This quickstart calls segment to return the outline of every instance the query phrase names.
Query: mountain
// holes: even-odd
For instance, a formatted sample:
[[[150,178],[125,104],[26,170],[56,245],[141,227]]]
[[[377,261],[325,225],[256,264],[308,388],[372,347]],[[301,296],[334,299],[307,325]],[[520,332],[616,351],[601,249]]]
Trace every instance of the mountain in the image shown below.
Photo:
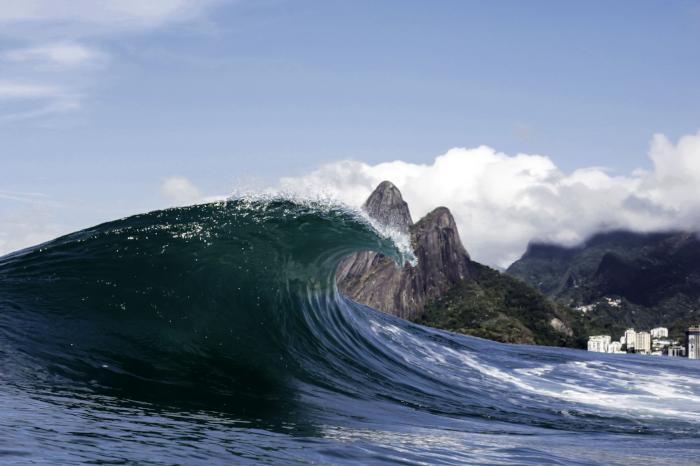
[[[392,183],[385,181],[376,188],[362,207],[371,218],[386,226],[393,227],[410,236],[411,244],[418,262],[415,267],[407,263],[399,268],[392,259],[373,252],[364,252],[351,256],[340,265],[336,275],[341,292],[359,302],[406,319],[414,319],[420,315],[428,301],[441,295],[455,284],[472,275],[470,258],[459,238],[455,221],[448,209],[440,206],[413,225],[408,207],[399,191]]]
[[[457,332],[508,342],[568,346],[580,346],[580,323],[572,311],[548,298],[529,285],[472,260],[461,242],[455,220],[448,208],[438,207],[414,224],[409,209],[400,192],[391,182],[383,181],[373,192],[362,207],[373,220],[409,235],[414,253],[418,260],[414,267],[408,263],[400,267],[391,259],[375,252],[362,252],[351,256],[341,263],[336,274],[339,288],[343,293],[358,302],[397,316],[423,324]]]
[[[403,199],[401,194],[397,187],[387,180],[378,185],[363,205],[362,208],[370,217],[376,220],[381,224],[387,227],[395,229],[403,233],[408,233],[410,228],[413,223],[408,205]]]
[[[628,327],[647,329],[659,326],[667,326],[674,337],[681,338],[685,329],[700,320],[700,240],[696,233],[684,232],[638,233],[626,231],[614,231],[595,235],[580,246],[570,248],[549,244],[531,244],[522,257],[508,268],[507,273],[528,283],[565,305],[579,309],[585,324],[592,333],[620,334]]]

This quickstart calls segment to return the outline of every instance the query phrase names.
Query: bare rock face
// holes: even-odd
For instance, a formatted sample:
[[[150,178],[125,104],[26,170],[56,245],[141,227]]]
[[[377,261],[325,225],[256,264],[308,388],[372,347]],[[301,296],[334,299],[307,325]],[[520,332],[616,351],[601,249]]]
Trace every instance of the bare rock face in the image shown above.
[[[408,205],[403,199],[401,194],[397,187],[388,181],[382,181],[375,189],[363,205],[363,210],[365,210],[369,216],[383,225],[397,230],[404,233],[408,233],[409,227],[413,224]]]
[[[556,331],[570,337],[573,336],[574,333],[570,326],[566,324],[558,318],[555,317],[550,320],[550,326]]]
[[[418,261],[417,268],[425,280],[425,290],[428,295],[434,295],[438,292],[444,291],[444,284],[454,284],[470,276],[470,258],[460,240],[456,224],[450,211],[445,207],[438,207],[424,217],[410,229],[413,249]]]
[[[338,286],[345,295],[363,304],[406,319],[414,319],[422,313],[427,300],[437,297],[459,281],[472,277],[473,273],[470,258],[460,240],[455,222],[449,210],[444,207],[437,208],[413,225],[410,212],[398,189],[390,182],[384,181],[372,193],[363,207],[372,218],[383,224],[408,233],[418,262],[415,268],[409,264],[400,267],[389,258],[375,252],[362,252],[351,256],[341,263],[337,272]]]

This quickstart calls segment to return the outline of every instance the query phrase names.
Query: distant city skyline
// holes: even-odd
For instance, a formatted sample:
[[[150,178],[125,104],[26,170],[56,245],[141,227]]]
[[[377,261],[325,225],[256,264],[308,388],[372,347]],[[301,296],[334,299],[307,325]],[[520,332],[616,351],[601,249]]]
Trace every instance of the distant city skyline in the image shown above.
[[[685,357],[692,359],[700,359],[700,326],[690,326],[685,333],[687,339],[682,346],[678,340],[669,338],[669,332],[667,327],[659,327],[653,328],[649,331],[637,331],[633,328],[628,328],[617,342],[609,335],[590,335],[587,344],[587,351],[592,352],[620,354],[633,353],[658,356]]]
[[[589,2],[578,4],[549,1],[517,2],[405,2],[157,0],[143,4],[129,1],[5,0],[0,11],[0,162],[0,254],[112,218],[241,191],[276,187],[328,189],[345,201],[363,198],[379,178],[392,178],[422,215],[422,204],[409,184],[441,174],[436,156],[479,174],[459,173],[441,184],[454,187],[424,201],[431,206],[450,200],[468,249],[479,259],[501,266],[510,262],[533,236],[571,244],[600,226],[629,226],[641,229],[694,226],[700,168],[700,2]],[[580,196],[597,203],[617,198],[620,222],[571,199]],[[549,193],[532,197],[540,213],[509,207],[526,192]],[[360,172],[355,184],[335,180],[349,166],[348,180]],[[570,210],[570,218],[555,224],[542,211],[558,218]],[[486,231],[499,231],[489,244],[482,239]],[[588,191],[563,189],[584,184]],[[681,174],[679,188],[669,184]]]

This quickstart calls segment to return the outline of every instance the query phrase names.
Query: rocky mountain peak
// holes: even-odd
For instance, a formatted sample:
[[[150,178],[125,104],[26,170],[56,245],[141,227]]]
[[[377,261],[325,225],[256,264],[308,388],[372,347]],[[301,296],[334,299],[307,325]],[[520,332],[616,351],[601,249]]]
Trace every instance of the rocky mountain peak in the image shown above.
[[[379,184],[363,207],[378,222],[401,229],[410,235],[411,243],[417,262],[414,266],[407,263],[400,267],[391,259],[373,251],[360,252],[348,257],[337,267],[336,278],[339,290],[351,299],[371,307],[402,318],[441,328],[514,343],[569,344],[574,341],[574,331],[571,325],[572,317],[567,310],[558,306],[524,283],[471,260],[460,239],[456,222],[448,208],[439,206],[412,225],[408,208],[396,186],[387,181]]]
[[[418,261],[416,266],[405,265],[399,268],[391,259],[372,252],[358,253],[348,258],[338,267],[337,278],[340,289],[348,296],[361,303],[404,318],[414,318],[421,313],[427,300],[438,296],[455,284],[472,276],[470,258],[460,240],[455,220],[447,208],[440,206],[413,225],[409,209],[398,188],[390,182],[384,181],[373,192],[363,206],[370,217],[385,225],[410,234],[412,245]]]
[[[454,283],[469,277],[470,258],[460,239],[455,220],[447,207],[438,207],[429,213],[411,228],[413,248],[418,260],[418,267],[422,269],[428,282],[436,281]]]
[[[389,181],[383,181],[374,190],[364,204],[363,208],[369,216],[385,226],[396,229],[404,233],[408,233],[409,228],[413,223],[408,205],[403,199],[401,193],[395,185]]]

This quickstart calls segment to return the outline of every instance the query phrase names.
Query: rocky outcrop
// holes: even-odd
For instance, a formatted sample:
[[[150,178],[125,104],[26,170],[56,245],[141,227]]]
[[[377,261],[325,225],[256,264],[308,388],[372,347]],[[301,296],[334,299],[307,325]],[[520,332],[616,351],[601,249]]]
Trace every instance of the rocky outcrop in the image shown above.
[[[425,289],[427,294],[431,296],[443,289],[445,284],[454,284],[470,276],[470,257],[461,242],[455,221],[449,210],[445,207],[438,207],[424,217],[410,229],[413,249],[418,261],[418,268],[425,281]]]
[[[343,293],[361,303],[400,317],[413,320],[421,314],[427,301],[439,296],[454,285],[472,275],[470,257],[461,242],[453,216],[447,208],[440,206],[413,225],[409,210],[400,192],[391,182],[383,181],[366,201],[363,207],[370,217],[382,224],[410,235],[411,243],[418,261],[415,267],[405,263],[402,268],[389,258],[373,252],[362,252],[349,257],[339,267],[337,274],[338,286]]]
[[[550,320],[550,326],[556,331],[571,337],[575,334],[574,333],[570,326],[566,324],[558,318],[555,317]]]
[[[581,347],[585,342],[578,336],[584,334],[581,323],[573,311],[552,301],[526,283],[471,260],[460,239],[455,221],[449,210],[439,206],[413,225],[409,209],[400,192],[392,183],[385,181],[380,184],[363,205],[363,209],[376,222],[408,234],[417,262],[415,266],[408,264],[398,265],[391,259],[375,252],[361,252],[348,257],[338,268],[336,276],[339,288],[346,296],[366,305],[421,324],[456,332],[512,343],[537,344]]]
[[[363,205],[363,210],[365,210],[369,216],[381,224],[404,233],[408,233],[409,229],[413,222],[411,216],[408,205],[403,199],[401,193],[395,185],[388,181],[382,181],[375,189]]]

